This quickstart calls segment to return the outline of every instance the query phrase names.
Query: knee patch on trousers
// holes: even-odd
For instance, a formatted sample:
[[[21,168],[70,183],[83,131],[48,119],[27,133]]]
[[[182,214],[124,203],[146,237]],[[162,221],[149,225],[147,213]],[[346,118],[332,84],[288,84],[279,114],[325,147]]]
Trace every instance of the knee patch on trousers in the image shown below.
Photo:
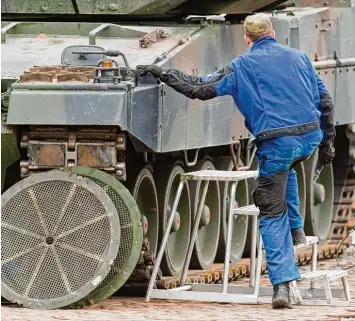
[[[287,208],[286,201],[286,190],[288,175],[288,171],[281,171],[283,172],[278,172],[273,176],[259,176],[256,180],[256,186],[253,195],[255,205],[260,209],[260,217],[272,217],[281,216],[285,213]]]

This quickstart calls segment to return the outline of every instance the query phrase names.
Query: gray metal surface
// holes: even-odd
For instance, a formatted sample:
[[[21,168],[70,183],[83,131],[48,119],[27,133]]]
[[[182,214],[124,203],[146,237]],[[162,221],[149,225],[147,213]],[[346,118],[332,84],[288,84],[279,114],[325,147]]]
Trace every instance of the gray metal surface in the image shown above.
[[[127,94],[122,90],[58,90],[32,90],[14,89],[11,94],[11,107],[9,108],[7,124],[16,125],[22,124],[27,125],[110,125],[120,126],[123,130],[127,130]],[[60,84],[52,84],[59,86]]]
[[[79,178],[66,172],[53,171],[34,175],[15,184],[2,195],[1,214],[2,240],[2,271],[1,286],[2,294],[7,300],[18,303],[26,307],[52,309],[66,306],[82,298],[95,289],[110,271],[110,267],[118,253],[120,241],[120,225],[117,212],[114,205],[103,189],[93,182],[85,178]]]
[[[128,108],[127,112],[128,122],[128,127],[130,134],[136,137],[144,144],[153,150],[157,151],[161,151],[161,133],[160,124],[162,124],[162,107],[161,90],[160,86],[147,85],[143,87],[137,87],[132,93],[132,98],[128,97]]]
[[[348,274],[347,270],[315,270],[317,271],[312,271],[304,273],[301,274],[301,279],[299,280],[321,281],[326,279],[330,281],[331,280],[337,279],[339,278],[346,277]]]
[[[235,214],[233,215],[254,215],[254,216],[259,214],[260,210],[253,204],[247,206],[234,209],[233,213]]]
[[[230,171],[208,170],[200,170],[202,171],[191,172],[181,175],[181,180],[198,180],[221,181],[237,181],[241,180],[255,177],[258,175],[258,171]]]
[[[195,301],[216,302],[232,303],[247,304],[258,304],[258,296],[251,294],[238,294],[215,292],[208,292],[186,291],[177,291],[161,290],[153,289],[150,297],[154,299],[181,300]]]
[[[276,39],[282,44],[290,46],[304,51],[314,60],[324,61],[333,59],[335,52],[337,57],[342,59],[355,57],[355,7],[347,8],[303,8],[291,9],[292,15],[288,14],[288,10],[276,12],[270,15],[276,34]],[[355,83],[355,65],[347,67],[329,68],[320,71],[320,76],[324,81],[333,99],[335,107],[335,117],[336,125],[348,124],[355,121],[355,93],[352,88],[351,84]]]
[[[299,244],[295,246],[294,245],[294,249],[297,249],[302,248],[306,246],[314,244],[318,242],[318,237],[316,236],[306,236],[306,241],[305,243]]]
[[[45,2],[33,0],[20,1],[4,0],[1,7],[3,14],[16,13],[26,17],[26,15],[32,16],[41,15],[41,13],[56,15],[64,14],[69,15],[79,14],[82,15],[132,15],[154,15],[178,13],[194,13],[211,14],[225,12],[238,14],[252,12],[274,4],[278,4],[279,0],[264,0],[260,1],[244,0],[225,1],[199,0],[190,1],[186,0],[143,0],[138,1],[116,0],[104,0],[92,3],[86,0],[65,0],[61,2]]]
[[[120,97],[112,93],[103,96],[99,93],[84,93],[89,98],[78,98],[74,93],[50,93],[46,91],[34,94],[38,98],[34,98],[31,93],[14,91],[14,96],[10,104],[10,123],[71,125],[115,125],[127,131],[153,151],[162,153],[197,148],[230,144],[233,140],[251,137],[244,125],[244,119],[229,96],[215,98],[209,101],[191,100],[164,85],[154,89],[155,81],[151,79],[151,85],[142,84]],[[87,44],[94,38],[96,44],[106,49],[118,49],[125,53],[132,68],[139,64],[150,64],[155,62],[167,68],[176,68],[190,74],[202,76],[220,69],[237,56],[247,51],[243,38],[243,24],[227,24],[209,25],[203,28],[198,25],[140,26],[107,25],[94,37],[92,31],[103,26],[92,23],[82,24],[70,23],[21,23],[7,30],[6,43],[2,44],[2,75],[18,76],[33,65],[59,64],[61,51],[68,45]],[[333,60],[334,50],[339,58],[355,58],[355,30],[354,26],[355,8],[300,8],[289,11],[280,11],[270,14],[279,43],[303,50],[314,60]],[[348,66],[320,70],[320,75],[324,80],[335,102],[335,120],[337,125],[355,122],[355,91],[351,90],[351,85],[355,80],[355,66]],[[168,37],[154,43],[146,49],[139,46],[139,38],[159,28],[168,31]],[[94,102],[95,106],[90,108],[89,102]]]
[[[21,23],[7,32],[6,43],[1,43],[1,64],[2,68],[1,73],[2,76],[13,76],[17,77],[25,71],[34,66],[61,65],[61,53],[67,46],[76,45],[89,45],[89,32],[101,25],[96,23]],[[134,67],[139,64],[150,64],[154,62],[156,58],[164,52],[168,52],[176,46],[181,37],[186,36],[199,29],[199,26],[182,26],[162,27],[168,32],[169,37],[163,40],[153,44],[147,48],[140,48],[139,43],[139,38],[148,33],[156,30],[160,26],[122,26],[110,23],[110,27],[106,29],[101,33],[97,35],[96,41],[96,45],[106,49],[116,50],[120,50],[126,54],[129,64]],[[123,64],[122,60],[118,59],[122,67]],[[2,23],[2,28],[8,23]]]
[[[191,291],[206,292],[222,292],[222,284],[191,284]],[[307,287],[299,287],[300,292],[303,297],[312,297],[315,299],[319,299],[324,298],[324,290],[319,288],[311,289]],[[228,285],[228,293],[237,294],[253,294],[253,287],[244,286]],[[271,297],[273,293],[273,288],[270,286],[261,286],[259,289],[259,297],[270,297],[270,303],[271,301]],[[344,294],[343,289],[339,288],[332,288],[332,294],[334,298],[344,298]]]

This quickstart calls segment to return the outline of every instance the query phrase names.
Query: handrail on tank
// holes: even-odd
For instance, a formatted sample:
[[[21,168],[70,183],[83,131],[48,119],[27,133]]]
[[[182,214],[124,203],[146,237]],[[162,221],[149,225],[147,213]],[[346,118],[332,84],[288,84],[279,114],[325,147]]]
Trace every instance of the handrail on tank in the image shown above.
[[[321,61],[313,62],[313,66],[318,70],[319,69],[323,69],[341,67],[348,67],[355,66],[355,57],[353,58],[346,58],[334,60],[335,59]]]
[[[13,90],[14,89],[39,90],[88,90],[92,91],[117,90],[127,90],[128,86],[125,84],[119,84],[97,83],[42,83],[14,83],[11,85]]]

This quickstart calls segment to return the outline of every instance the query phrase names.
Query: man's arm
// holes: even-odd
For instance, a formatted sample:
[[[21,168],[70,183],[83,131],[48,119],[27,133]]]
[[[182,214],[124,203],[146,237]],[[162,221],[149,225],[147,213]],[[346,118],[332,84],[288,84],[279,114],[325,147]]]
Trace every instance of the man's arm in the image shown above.
[[[321,125],[324,135],[322,143],[326,145],[332,145],[336,134],[334,122],[334,107],[332,99],[322,80],[316,71],[315,73],[320,100],[319,108],[321,112]]]
[[[154,77],[159,79],[178,92],[192,99],[208,100],[223,95],[231,95],[235,91],[236,85],[235,73],[231,64],[228,64],[227,66],[220,70],[213,73],[213,74],[203,77],[194,76],[188,75],[176,69],[172,69],[164,70],[160,67],[155,65],[141,66],[137,66],[137,69],[141,69],[143,74],[151,73]]]
[[[334,139],[336,134],[334,122],[334,107],[332,99],[323,81],[318,74],[314,68],[311,62],[307,55],[312,74],[315,78],[318,92],[320,98],[320,102],[318,108],[321,113],[321,126],[324,136],[321,144],[328,145],[333,145]]]
[[[306,55],[310,69],[316,83],[316,89],[318,92],[319,98],[320,100],[318,108],[321,113],[320,121],[321,119],[321,126],[323,133],[323,138],[319,148],[318,162],[322,166],[332,163],[332,162],[335,157],[335,149],[333,148],[334,140],[336,134],[334,122],[334,107],[332,99],[323,81],[318,74],[313,66],[311,61],[307,55]]]

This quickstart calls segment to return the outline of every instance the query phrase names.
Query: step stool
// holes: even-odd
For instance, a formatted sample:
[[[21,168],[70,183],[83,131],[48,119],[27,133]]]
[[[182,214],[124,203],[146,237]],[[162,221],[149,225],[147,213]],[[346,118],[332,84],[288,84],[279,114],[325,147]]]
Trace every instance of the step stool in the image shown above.
[[[202,301],[248,304],[271,303],[273,290],[271,286],[267,287],[260,287],[260,280],[263,255],[263,246],[261,237],[257,247],[258,228],[257,219],[260,211],[253,205],[234,209],[234,202],[230,202],[227,226],[227,237],[222,284],[185,284],[195,241],[197,234],[202,211],[210,181],[231,181],[230,200],[235,199],[237,182],[245,179],[254,178],[258,175],[258,171],[233,171],[201,170],[180,175],[180,182],[162,241],[148,287],[146,298],[147,303],[151,298],[162,299],[193,300]],[[156,279],[180,198],[184,185],[188,180],[203,181],[202,193],[195,219],[191,237],[180,280],[180,287],[167,290],[154,288]],[[344,298],[347,300],[339,300],[336,305],[350,305],[350,293],[347,281],[347,271],[338,270],[330,271],[316,271],[318,237],[307,237],[306,243],[295,246],[295,250],[312,244],[312,271],[302,275],[301,280],[310,280],[310,288],[301,288],[297,286],[297,282],[292,282],[291,289],[293,302],[298,304],[325,305],[335,305],[335,298]],[[251,215],[252,223],[250,270],[249,286],[228,285],[233,219],[233,215]],[[343,283],[343,289],[331,289],[329,281],[341,278]],[[324,290],[314,288],[314,282],[320,280],[324,281]],[[258,254],[256,258],[256,250],[258,246]]]

